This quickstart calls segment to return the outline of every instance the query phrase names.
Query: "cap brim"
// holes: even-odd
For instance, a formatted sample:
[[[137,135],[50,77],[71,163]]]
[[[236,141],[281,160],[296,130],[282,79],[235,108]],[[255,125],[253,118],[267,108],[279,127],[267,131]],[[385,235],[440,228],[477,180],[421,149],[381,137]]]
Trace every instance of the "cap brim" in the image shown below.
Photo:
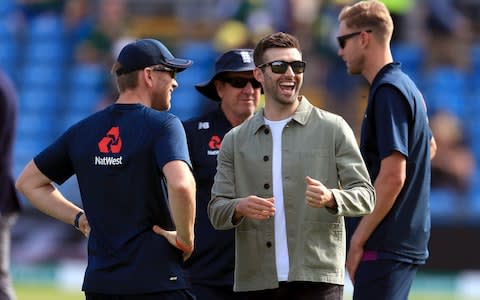
[[[193,61],[188,59],[172,58],[174,59],[165,59],[165,63],[164,61],[163,64],[169,67],[171,67],[177,70],[177,72],[180,72],[191,66],[193,63]]]
[[[212,100],[217,101],[221,101],[221,100],[218,95],[215,86],[214,81],[216,78],[216,76],[209,81],[195,85],[195,88],[202,94]]]

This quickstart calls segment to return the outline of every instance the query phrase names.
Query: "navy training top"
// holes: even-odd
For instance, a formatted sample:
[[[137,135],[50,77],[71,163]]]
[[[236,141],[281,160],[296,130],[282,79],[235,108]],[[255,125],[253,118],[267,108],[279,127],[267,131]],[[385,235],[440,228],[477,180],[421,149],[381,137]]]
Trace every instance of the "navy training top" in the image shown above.
[[[364,247],[364,251],[372,251],[377,259],[390,259],[420,264],[425,262],[428,257],[428,243],[430,235],[430,212],[429,203],[431,170],[430,155],[430,142],[432,135],[429,127],[426,106],[423,96],[410,78],[400,70],[400,63],[391,63],[382,68],[373,81],[370,91],[368,103],[362,126],[360,148],[372,180],[375,181],[379,173],[381,161],[396,150],[406,157],[406,181],[391,210],[382,221],[370,237]],[[348,231],[352,234],[361,218],[348,218]]]
[[[200,117],[189,120],[184,123],[197,189],[196,201],[195,248],[191,256],[185,263],[191,283],[213,286],[233,286],[235,257],[235,230],[215,230],[208,219],[207,208],[211,195],[211,190],[216,172],[217,158],[224,135],[232,128],[221,109],[217,109]]]
[[[182,273],[182,253],[161,236],[152,232],[152,225],[157,224],[166,229],[173,230],[174,226],[169,212],[166,183],[162,170],[163,166],[170,161],[181,160],[190,165],[185,133],[180,120],[172,114],[157,111],[140,104],[114,104],[72,126],[55,142],[33,159],[42,173],[55,182],[61,184],[74,174],[77,175],[83,206],[91,228],[88,244],[88,263],[82,289],[87,292],[111,294],[131,294],[148,293],[186,288],[186,282]]]

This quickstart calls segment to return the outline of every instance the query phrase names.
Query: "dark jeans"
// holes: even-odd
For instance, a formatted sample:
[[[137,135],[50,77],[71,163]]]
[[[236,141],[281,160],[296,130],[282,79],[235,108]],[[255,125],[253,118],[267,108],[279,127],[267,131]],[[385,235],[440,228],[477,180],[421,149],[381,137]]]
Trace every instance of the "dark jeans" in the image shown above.
[[[289,300],[293,299],[298,300],[343,300],[343,285],[339,285],[319,282],[281,282],[279,288],[273,289],[245,292],[240,293],[248,296],[247,300]]]
[[[145,294],[123,295],[103,294],[95,293],[91,293],[85,292],[86,300],[196,300],[195,296],[188,290],[175,290],[173,291],[168,291],[153,293]]]
[[[354,293],[353,300],[381,300],[385,299],[392,300],[407,300],[414,279],[419,265],[390,260],[377,260],[375,261],[364,261],[360,264],[355,276]]]

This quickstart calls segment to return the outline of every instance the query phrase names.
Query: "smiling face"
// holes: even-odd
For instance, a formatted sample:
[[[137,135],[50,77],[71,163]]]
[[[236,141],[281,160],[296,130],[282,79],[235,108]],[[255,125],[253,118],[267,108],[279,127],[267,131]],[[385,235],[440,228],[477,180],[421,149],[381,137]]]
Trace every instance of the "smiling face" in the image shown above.
[[[298,98],[299,92],[303,82],[303,73],[295,74],[291,66],[288,67],[285,73],[274,73],[271,66],[268,63],[275,61],[293,62],[302,60],[302,56],[299,50],[295,48],[271,48],[266,50],[263,56],[263,61],[268,65],[256,70],[256,77],[262,84],[264,89],[266,105],[268,101],[272,104],[283,106],[289,106],[295,104]]]
[[[217,93],[221,99],[221,107],[227,118],[235,127],[253,114],[259,102],[261,91],[261,87],[258,82],[255,81],[252,71],[247,71],[245,72],[227,72],[221,76],[221,78],[215,81]]]
[[[174,76],[169,72],[165,71],[151,70],[152,79],[152,108],[162,111],[170,109],[171,105],[171,98],[173,90],[179,86]]]

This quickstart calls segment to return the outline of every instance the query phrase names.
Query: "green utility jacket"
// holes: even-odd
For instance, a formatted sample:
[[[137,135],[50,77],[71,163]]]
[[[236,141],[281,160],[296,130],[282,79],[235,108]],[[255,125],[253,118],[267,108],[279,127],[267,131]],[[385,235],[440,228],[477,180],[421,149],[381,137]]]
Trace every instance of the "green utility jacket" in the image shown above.
[[[352,130],[342,117],[314,107],[305,97],[301,97],[299,105],[292,119],[283,130],[282,141],[282,174],[288,251],[289,255],[289,281],[306,281],[344,284],[346,244],[344,216],[358,216],[369,214],[373,209],[375,201],[375,193]],[[272,181],[272,137],[268,126],[264,124],[263,109],[241,125],[231,130],[224,138],[218,158],[217,170],[208,209],[210,219],[215,229],[225,229],[236,228],[236,257],[234,290],[239,291],[246,291],[277,288],[278,284],[275,259],[274,218],[266,220],[254,220],[246,217],[236,224],[232,224],[232,217],[239,199],[251,195],[268,198],[273,196]],[[305,204],[306,183],[304,179],[307,175],[320,181],[332,191],[339,209],[313,208]]]

